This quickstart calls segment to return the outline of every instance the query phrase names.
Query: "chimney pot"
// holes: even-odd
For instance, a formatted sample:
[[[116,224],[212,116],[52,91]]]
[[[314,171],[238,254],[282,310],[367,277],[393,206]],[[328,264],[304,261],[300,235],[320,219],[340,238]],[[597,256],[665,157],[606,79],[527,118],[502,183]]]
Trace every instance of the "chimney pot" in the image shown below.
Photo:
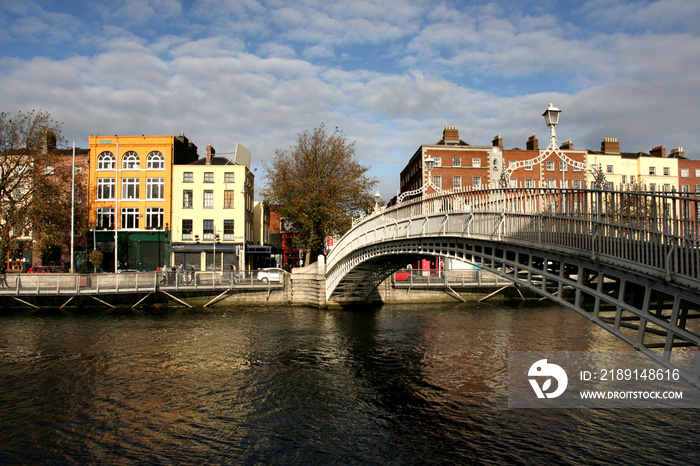
[[[498,147],[502,152],[503,148],[503,139],[501,135],[499,134],[498,133],[493,139],[492,143],[493,147]]]
[[[455,126],[445,126],[443,132],[443,140],[445,144],[458,144],[460,140],[459,137],[458,128]]]
[[[206,150],[206,163],[207,165],[211,164],[211,161],[213,157],[215,154],[215,149],[211,146],[213,145],[207,145]]]
[[[527,140],[526,145],[526,150],[530,150],[535,151],[539,150],[538,147],[538,140],[534,134]]]
[[[560,147],[560,149],[565,150],[574,150],[574,145],[572,141],[570,140],[566,140]]]
[[[655,147],[650,151],[650,155],[654,157],[658,157],[665,158],[666,156],[666,150],[663,145]]]
[[[610,153],[620,153],[619,141],[615,138],[604,138],[601,144],[601,152]]]

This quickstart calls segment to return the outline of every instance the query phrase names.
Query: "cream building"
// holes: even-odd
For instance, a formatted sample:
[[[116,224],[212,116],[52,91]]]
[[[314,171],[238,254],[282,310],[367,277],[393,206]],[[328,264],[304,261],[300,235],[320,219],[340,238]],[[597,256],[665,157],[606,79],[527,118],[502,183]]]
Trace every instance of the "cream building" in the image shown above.
[[[248,257],[248,244],[253,241],[253,217],[254,175],[250,170],[250,151],[237,144],[235,156],[231,157],[216,157],[214,148],[208,145],[206,158],[200,159],[187,165],[173,166],[172,229],[172,253],[171,264],[176,266],[182,264],[187,271],[193,266],[200,271],[228,271],[233,263],[238,271],[250,268],[253,257]]]

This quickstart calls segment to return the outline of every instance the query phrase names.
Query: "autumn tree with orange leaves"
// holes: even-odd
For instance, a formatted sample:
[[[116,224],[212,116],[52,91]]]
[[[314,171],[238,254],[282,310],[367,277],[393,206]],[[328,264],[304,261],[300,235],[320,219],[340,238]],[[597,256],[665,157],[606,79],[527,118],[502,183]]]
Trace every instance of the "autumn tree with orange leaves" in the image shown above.
[[[369,168],[360,164],[355,158],[355,143],[348,141],[342,131],[337,128],[330,134],[323,123],[312,132],[306,131],[298,134],[296,145],[284,150],[276,150],[272,163],[264,165],[266,184],[262,192],[265,200],[269,205],[279,206],[280,215],[296,223],[299,235],[295,241],[298,248],[306,250],[306,264],[311,264],[324,249],[326,237],[342,235],[350,228],[353,216],[360,216],[370,211],[374,205],[372,189],[378,181],[367,175]]]

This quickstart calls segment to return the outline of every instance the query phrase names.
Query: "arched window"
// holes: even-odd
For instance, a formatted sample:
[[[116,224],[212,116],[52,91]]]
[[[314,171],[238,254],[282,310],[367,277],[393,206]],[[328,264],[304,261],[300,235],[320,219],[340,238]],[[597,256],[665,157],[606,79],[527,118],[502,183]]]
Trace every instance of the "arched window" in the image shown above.
[[[140,169],[140,161],[139,157],[137,153],[133,151],[129,151],[124,154],[122,161],[122,169]]]
[[[148,155],[147,160],[147,169],[165,169],[165,159],[162,153],[158,151],[153,151]]]
[[[116,162],[115,157],[110,151],[106,151],[101,153],[100,153],[97,160],[98,170],[111,170],[115,169]]]

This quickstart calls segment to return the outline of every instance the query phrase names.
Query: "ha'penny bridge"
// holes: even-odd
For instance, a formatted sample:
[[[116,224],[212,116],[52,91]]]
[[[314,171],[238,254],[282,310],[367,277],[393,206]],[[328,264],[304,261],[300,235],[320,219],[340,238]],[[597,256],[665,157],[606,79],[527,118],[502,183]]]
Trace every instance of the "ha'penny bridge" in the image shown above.
[[[362,303],[370,300],[380,284],[395,272],[420,259],[439,256],[467,262],[578,313],[665,366],[679,369],[686,379],[700,385],[700,235],[700,202],[695,193],[664,193],[542,188],[501,188],[428,195],[421,193],[356,221],[325,258],[305,270],[297,270],[275,282],[262,282],[253,274],[240,274],[235,281],[228,273],[198,272],[194,280],[165,279],[153,271],[137,274],[97,274],[86,277],[67,274],[24,275],[15,277],[8,273],[8,287],[0,289],[0,297],[31,304],[31,298],[50,297],[62,306],[81,298],[103,302],[124,294],[142,300],[159,293],[188,306],[188,299],[198,295],[204,307],[230,296],[247,292],[261,294],[283,293],[284,303],[321,305]]]
[[[650,193],[646,192],[561,189],[506,188],[421,196],[375,212],[357,222],[337,243],[326,259],[326,297],[328,302],[356,302],[365,300],[392,273],[421,258],[435,256],[465,261],[511,281],[582,315],[667,367],[679,368],[686,378],[697,384],[700,379],[700,320],[700,203],[695,193]]]

